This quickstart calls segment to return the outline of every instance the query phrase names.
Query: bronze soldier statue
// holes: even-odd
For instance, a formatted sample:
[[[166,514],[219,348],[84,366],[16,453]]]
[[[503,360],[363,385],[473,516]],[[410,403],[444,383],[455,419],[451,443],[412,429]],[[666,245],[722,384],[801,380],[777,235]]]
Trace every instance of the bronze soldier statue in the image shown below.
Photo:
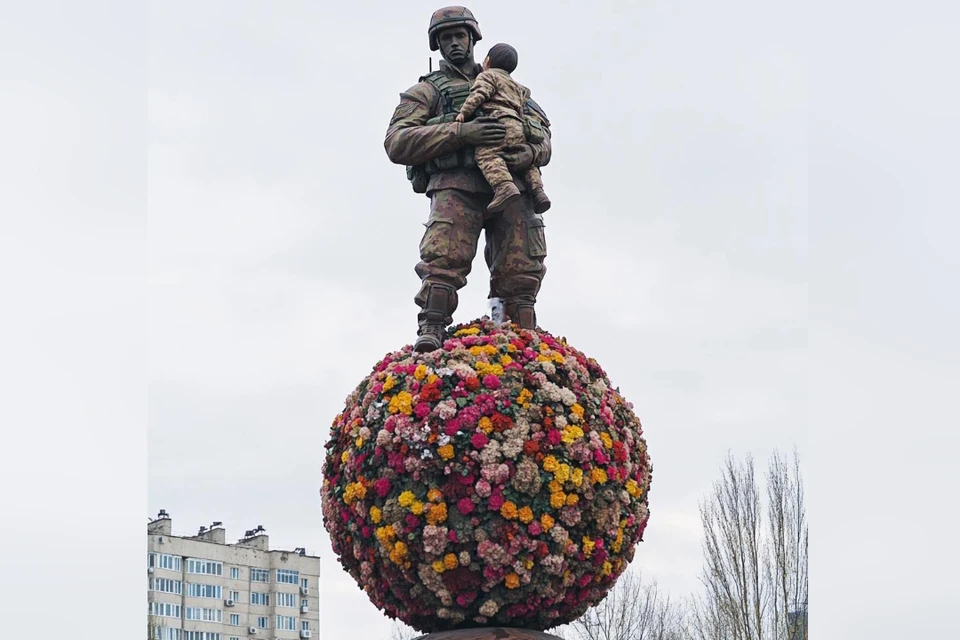
[[[481,67],[474,61],[474,44],[482,38],[477,21],[466,7],[452,6],[433,12],[428,30],[430,49],[441,53],[440,69],[420,78],[418,83],[403,93],[391,119],[384,145],[390,161],[405,166],[414,191],[430,197],[430,211],[420,248],[420,260],[415,269],[423,284],[414,301],[420,308],[418,338],[414,347],[419,353],[439,349],[458,304],[458,292],[466,283],[482,230],[485,236],[484,257],[490,273],[489,299],[502,299],[505,316],[523,328],[537,328],[535,305],[545,271],[546,246],[543,216],[535,211],[532,196],[520,176],[531,166],[544,167],[551,157],[550,123],[542,109],[530,98],[523,108],[528,127],[538,133],[523,143],[506,147],[502,155],[522,196],[499,212],[488,211],[493,192],[475,162],[474,147],[499,143],[505,139],[506,127],[495,119],[481,114],[471,122],[456,122],[456,117]]]

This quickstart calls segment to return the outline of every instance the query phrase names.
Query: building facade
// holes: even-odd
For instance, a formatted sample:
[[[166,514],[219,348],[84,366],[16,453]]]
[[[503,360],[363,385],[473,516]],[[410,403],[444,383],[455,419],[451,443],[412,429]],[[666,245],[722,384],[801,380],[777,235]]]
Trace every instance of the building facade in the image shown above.
[[[201,527],[197,536],[185,537],[172,535],[172,520],[164,510],[148,524],[148,640],[285,640],[319,638],[319,557],[307,555],[303,547],[290,551],[269,549],[269,539],[262,526],[247,532],[237,543],[228,544],[222,523],[216,522],[209,528]]]

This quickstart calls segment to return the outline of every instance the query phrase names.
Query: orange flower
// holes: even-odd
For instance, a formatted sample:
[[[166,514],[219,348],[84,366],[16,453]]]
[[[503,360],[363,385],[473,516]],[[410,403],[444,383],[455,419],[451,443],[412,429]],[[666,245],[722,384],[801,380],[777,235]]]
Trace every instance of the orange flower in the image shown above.
[[[432,502],[436,502],[440,501],[443,495],[439,489],[435,488],[431,488],[427,494],[427,499]]]
[[[558,509],[562,508],[566,502],[566,495],[562,491],[558,491],[551,494],[550,499],[550,503],[553,508]]]
[[[433,525],[437,525],[445,521],[447,518],[448,513],[446,504],[441,502],[441,503],[432,505],[431,510],[427,513],[426,518],[429,524]]]
[[[554,519],[548,514],[542,514],[540,521],[541,527],[544,531],[548,531],[554,527],[555,523]]]
[[[450,570],[456,569],[458,565],[458,560],[456,555],[452,553],[448,553],[443,560],[443,565],[445,569]]]
[[[520,521],[525,524],[529,524],[534,519],[534,515],[532,509],[528,506],[524,506],[519,510],[518,515]]]
[[[453,458],[455,454],[454,452],[454,448],[452,444],[447,444],[438,448],[438,453],[441,458],[445,460],[449,460]]]
[[[566,500],[566,506],[573,506],[577,504],[579,499],[577,495],[572,493],[567,495]]]
[[[505,586],[509,589],[514,589],[520,587],[520,581],[519,576],[515,573],[511,573],[506,576],[505,581]]]
[[[480,430],[487,434],[491,433],[493,429],[493,425],[492,421],[489,417],[485,416],[479,419],[478,427]]]
[[[501,514],[505,519],[510,520],[516,519],[518,515],[517,505],[511,501],[507,501],[501,506],[500,511]]]

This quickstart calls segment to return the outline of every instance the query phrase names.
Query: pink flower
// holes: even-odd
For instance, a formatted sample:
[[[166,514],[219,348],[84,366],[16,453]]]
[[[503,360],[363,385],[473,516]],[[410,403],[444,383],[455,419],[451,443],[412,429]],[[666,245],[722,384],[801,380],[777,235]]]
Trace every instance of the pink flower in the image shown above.
[[[484,386],[492,390],[498,389],[501,385],[501,382],[499,378],[493,375],[487,374],[489,375],[484,376],[483,381]]]
[[[491,495],[491,485],[486,480],[481,479],[477,483],[475,488],[477,493],[480,497],[487,497]]]
[[[473,435],[471,439],[471,443],[475,449],[479,450],[483,448],[488,442],[488,438],[483,432],[478,432]]]
[[[475,507],[474,503],[468,498],[463,498],[458,501],[457,506],[460,513],[464,515],[468,515],[474,511]]]
[[[497,492],[492,494],[489,499],[488,504],[488,508],[492,511],[498,511],[505,502],[505,498],[501,493]]]
[[[374,484],[374,488],[379,498],[385,498],[389,492],[391,488],[391,483],[389,479],[385,478],[379,478]]]
[[[547,437],[548,441],[551,445],[556,446],[560,444],[562,439],[562,435],[560,431],[555,429],[553,429],[548,432]]]
[[[532,521],[528,526],[528,532],[533,536],[537,536],[541,534],[542,530],[539,521]]]
[[[457,418],[453,418],[448,421],[444,427],[444,433],[449,436],[454,436],[460,430],[461,426],[460,420]]]

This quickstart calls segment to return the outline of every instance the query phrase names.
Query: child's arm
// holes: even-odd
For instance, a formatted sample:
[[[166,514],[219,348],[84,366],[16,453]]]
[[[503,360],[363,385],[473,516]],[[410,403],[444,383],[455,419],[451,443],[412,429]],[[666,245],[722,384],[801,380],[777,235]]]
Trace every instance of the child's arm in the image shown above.
[[[481,105],[486,100],[493,96],[497,89],[491,74],[485,73],[480,73],[477,77],[471,89],[471,91],[461,108],[456,120],[462,122],[473,114]]]

